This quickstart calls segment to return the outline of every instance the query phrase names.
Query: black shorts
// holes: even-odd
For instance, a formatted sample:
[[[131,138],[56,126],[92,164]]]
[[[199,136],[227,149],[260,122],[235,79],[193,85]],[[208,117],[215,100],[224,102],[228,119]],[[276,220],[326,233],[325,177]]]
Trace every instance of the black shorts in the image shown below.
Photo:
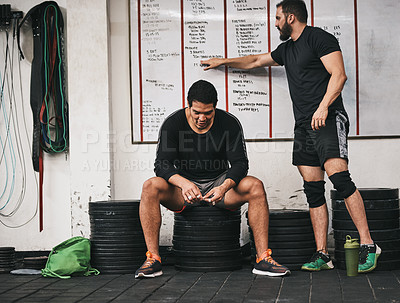
[[[349,122],[347,114],[341,111],[336,111],[329,114],[325,122],[326,126],[321,128],[318,130],[312,130],[311,126],[311,122],[305,122],[300,124],[296,124],[294,131],[294,139],[292,163],[296,166],[302,165],[307,166],[320,166],[324,171],[324,164],[327,159],[332,158],[342,158],[348,161],[348,146],[347,142],[349,129]]]

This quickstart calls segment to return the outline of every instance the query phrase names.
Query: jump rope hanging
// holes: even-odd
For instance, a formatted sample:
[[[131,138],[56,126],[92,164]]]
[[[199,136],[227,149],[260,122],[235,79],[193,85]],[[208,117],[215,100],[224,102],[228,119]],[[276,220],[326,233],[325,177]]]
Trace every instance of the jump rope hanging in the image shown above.
[[[68,147],[68,106],[65,94],[63,47],[64,25],[62,14],[57,3],[53,1],[46,1],[31,8],[18,26],[17,33],[18,46],[21,58],[24,59],[24,55],[20,46],[20,34],[21,28],[26,21],[30,18],[32,27],[33,39],[33,57],[31,69],[31,78],[30,103],[33,115],[33,132],[32,155],[33,166],[35,171],[39,172],[40,186],[40,231],[43,231],[43,163],[42,152],[55,153],[66,151]]]

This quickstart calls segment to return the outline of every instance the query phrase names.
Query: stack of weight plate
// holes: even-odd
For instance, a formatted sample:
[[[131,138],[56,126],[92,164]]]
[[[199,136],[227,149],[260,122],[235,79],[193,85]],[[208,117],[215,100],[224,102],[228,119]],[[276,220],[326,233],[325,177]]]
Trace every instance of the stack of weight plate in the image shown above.
[[[399,193],[398,189],[384,188],[366,188],[359,190],[363,199],[368,223],[372,239],[381,247],[382,253],[378,262],[377,270],[389,270],[400,269],[400,240],[399,217]],[[332,226],[334,230],[336,266],[340,269],[346,269],[345,260],[344,245],[347,234],[354,238],[360,239],[358,232],[350,217],[345,205],[344,199],[339,195],[337,191],[332,190],[331,192],[333,219]]]
[[[15,269],[15,248],[13,247],[0,247],[0,273],[8,273],[12,270]]]
[[[309,211],[307,210],[284,209],[286,210],[270,210],[269,225],[269,247],[272,251],[272,257],[279,263],[286,266],[291,270],[300,270],[302,265],[307,262],[316,251],[316,246]],[[252,249],[252,262],[255,263],[256,253],[254,239],[251,228],[249,226],[250,238],[250,242]]]
[[[240,232],[241,215],[240,210],[233,211],[207,206],[199,206],[186,209],[181,213],[176,213],[174,219],[173,249],[176,257],[175,266],[178,270],[189,271],[199,271],[203,272],[214,271],[230,271],[242,268],[242,260],[239,240]]]
[[[92,254],[91,265],[103,274],[117,274],[134,273],[142,264],[146,258],[146,247],[142,230],[139,218],[139,200],[133,200],[131,201],[102,201],[89,203],[89,211],[91,227],[91,232]]]
[[[45,268],[48,258],[47,256],[41,256],[37,257],[25,257],[23,260],[23,267],[27,269],[35,269],[39,270]]]

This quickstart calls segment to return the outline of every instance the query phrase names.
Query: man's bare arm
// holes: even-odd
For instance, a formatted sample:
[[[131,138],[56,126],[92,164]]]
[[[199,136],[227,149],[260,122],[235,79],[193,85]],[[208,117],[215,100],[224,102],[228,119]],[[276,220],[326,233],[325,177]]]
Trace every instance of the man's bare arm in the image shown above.
[[[320,58],[326,69],[331,76],[330,81],[329,79],[327,90],[318,108],[314,114],[312,118],[311,125],[314,130],[319,128],[325,126],[325,121],[327,117],[328,113],[328,109],[330,105],[334,102],[341,92],[347,79],[344,66],[342,54],[339,50],[334,52]]]
[[[211,58],[207,60],[202,60],[200,64],[209,65],[203,69],[205,70],[212,69],[217,67],[223,65],[235,68],[244,69],[250,69],[259,67],[274,66],[279,66],[272,58],[271,53],[263,53],[265,54],[250,55],[242,57],[232,58]]]

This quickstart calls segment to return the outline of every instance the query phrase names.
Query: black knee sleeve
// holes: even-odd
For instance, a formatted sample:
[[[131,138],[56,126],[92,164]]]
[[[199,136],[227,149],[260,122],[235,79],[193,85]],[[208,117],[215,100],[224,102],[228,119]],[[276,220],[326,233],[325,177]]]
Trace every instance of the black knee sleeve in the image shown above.
[[[325,194],[325,181],[314,181],[310,182],[304,181],[303,188],[304,186],[304,192],[306,195],[308,204],[309,203],[309,208],[315,208],[321,206],[326,203]]]
[[[339,194],[345,198],[347,198],[353,194],[356,191],[356,187],[350,176],[350,175],[349,171],[341,171],[343,172],[336,173],[330,176],[329,178],[333,184],[334,188],[338,191]]]

